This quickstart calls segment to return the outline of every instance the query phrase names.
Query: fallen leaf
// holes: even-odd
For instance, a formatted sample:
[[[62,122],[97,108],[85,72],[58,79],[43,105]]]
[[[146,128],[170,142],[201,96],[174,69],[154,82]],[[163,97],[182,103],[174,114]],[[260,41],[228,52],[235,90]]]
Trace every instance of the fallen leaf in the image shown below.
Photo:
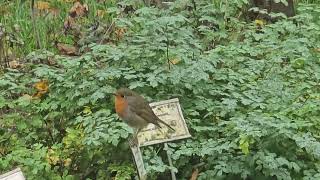
[[[122,28],[118,28],[115,30],[115,34],[118,40],[122,39],[124,35],[124,34],[126,31],[126,29]]]
[[[69,11],[69,16],[74,17],[72,18],[79,17],[86,15],[88,13],[89,9],[87,4],[81,4],[81,3],[77,1],[78,2],[75,2],[71,9]]]
[[[34,7],[39,10],[48,10],[50,8],[50,4],[48,2],[42,1],[38,1],[36,2]]]
[[[50,57],[48,59],[48,65],[56,65],[57,63],[54,58]]]
[[[56,45],[61,54],[73,56],[78,55],[77,50],[78,52],[77,48],[73,46],[68,44],[58,43],[56,44],[58,45]]]
[[[64,22],[64,28],[65,30],[70,29],[74,26],[75,22],[75,19],[69,16],[68,16],[66,20]]]
[[[197,180],[197,178],[199,174],[199,170],[197,169],[195,169],[195,171],[194,169],[191,177],[190,180]]]
[[[14,69],[20,68],[22,66],[18,61],[14,60],[13,60],[9,62],[9,68]]]

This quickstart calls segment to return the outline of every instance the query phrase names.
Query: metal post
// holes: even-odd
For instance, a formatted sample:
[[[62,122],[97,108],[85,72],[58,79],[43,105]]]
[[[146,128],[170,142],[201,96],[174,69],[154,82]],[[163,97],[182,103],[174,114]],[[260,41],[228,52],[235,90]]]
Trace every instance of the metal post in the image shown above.
[[[165,150],[166,148],[167,150],[166,151],[168,160],[170,167],[174,167],[172,161],[171,156],[168,150],[168,146],[167,143],[164,143]],[[171,178],[172,180],[176,180],[176,178],[175,173],[173,169],[170,169],[171,174]]]
[[[130,147],[134,157],[136,166],[138,172],[139,178],[141,180],[146,180],[147,178],[147,173],[145,169],[143,161],[142,154],[139,147],[137,146],[131,146],[130,144]]]

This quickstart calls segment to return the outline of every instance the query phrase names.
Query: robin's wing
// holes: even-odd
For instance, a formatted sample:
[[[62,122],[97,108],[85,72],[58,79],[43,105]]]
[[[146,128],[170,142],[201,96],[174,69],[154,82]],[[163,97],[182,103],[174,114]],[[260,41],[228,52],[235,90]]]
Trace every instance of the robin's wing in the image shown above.
[[[155,124],[157,126],[161,128],[161,127],[159,124],[159,122],[165,125],[172,130],[174,130],[172,127],[157,117],[154,113],[152,109],[144,98],[140,96],[135,96],[137,97],[132,97],[128,98],[128,103],[130,107],[131,110],[139,116],[149,123]]]
[[[134,96],[127,97],[128,104],[130,108],[131,112],[132,111],[149,123],[152,123],[158,126],[159,126],[159,123],[157,121],[158,118],[154,113],[148,103],[142,96],[138,95]]]
[[[159,127],[160,129],[161,127],[161,125],[160,127],[159,122],[163,124],[173,131],[175,131],[171,126],[156,116],[152,110],[150,106],[149,107],[150,110],[137,110],[136,114],[143,118],[145,120],[150,123],[152,123]],[[153,118],[148,118],[148,117],[152,117]]]

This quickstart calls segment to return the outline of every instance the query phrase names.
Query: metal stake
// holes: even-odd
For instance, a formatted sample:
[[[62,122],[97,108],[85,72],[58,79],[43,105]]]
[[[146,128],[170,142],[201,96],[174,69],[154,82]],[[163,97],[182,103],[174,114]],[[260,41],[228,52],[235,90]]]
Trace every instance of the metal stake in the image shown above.
[[[164,143],[165,150],[166,148],[167,150],[166,151],[168,160],[170,167],[174,167],[172,161],[170,154],[168,150],[168,146],[167,143]],[[172,180],[176,180],[176,178],[175,173],[173,169],[170,169],[171,174],[171,178]]]
[[[142,154],[139,147],[136,145],[134,146],[130,145],[131,150],[135,160],[135,162],[137,169],[139,177],[140,180],[146,180],[147,178],[147,173],[145,169],[143,161]]]

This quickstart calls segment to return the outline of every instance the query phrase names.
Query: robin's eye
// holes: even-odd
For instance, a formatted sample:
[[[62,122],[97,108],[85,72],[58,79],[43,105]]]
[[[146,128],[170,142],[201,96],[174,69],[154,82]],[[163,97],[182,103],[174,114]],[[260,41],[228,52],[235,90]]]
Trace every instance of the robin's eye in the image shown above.
[[[120,96],[123,98],[126,96],[122,95]]]

